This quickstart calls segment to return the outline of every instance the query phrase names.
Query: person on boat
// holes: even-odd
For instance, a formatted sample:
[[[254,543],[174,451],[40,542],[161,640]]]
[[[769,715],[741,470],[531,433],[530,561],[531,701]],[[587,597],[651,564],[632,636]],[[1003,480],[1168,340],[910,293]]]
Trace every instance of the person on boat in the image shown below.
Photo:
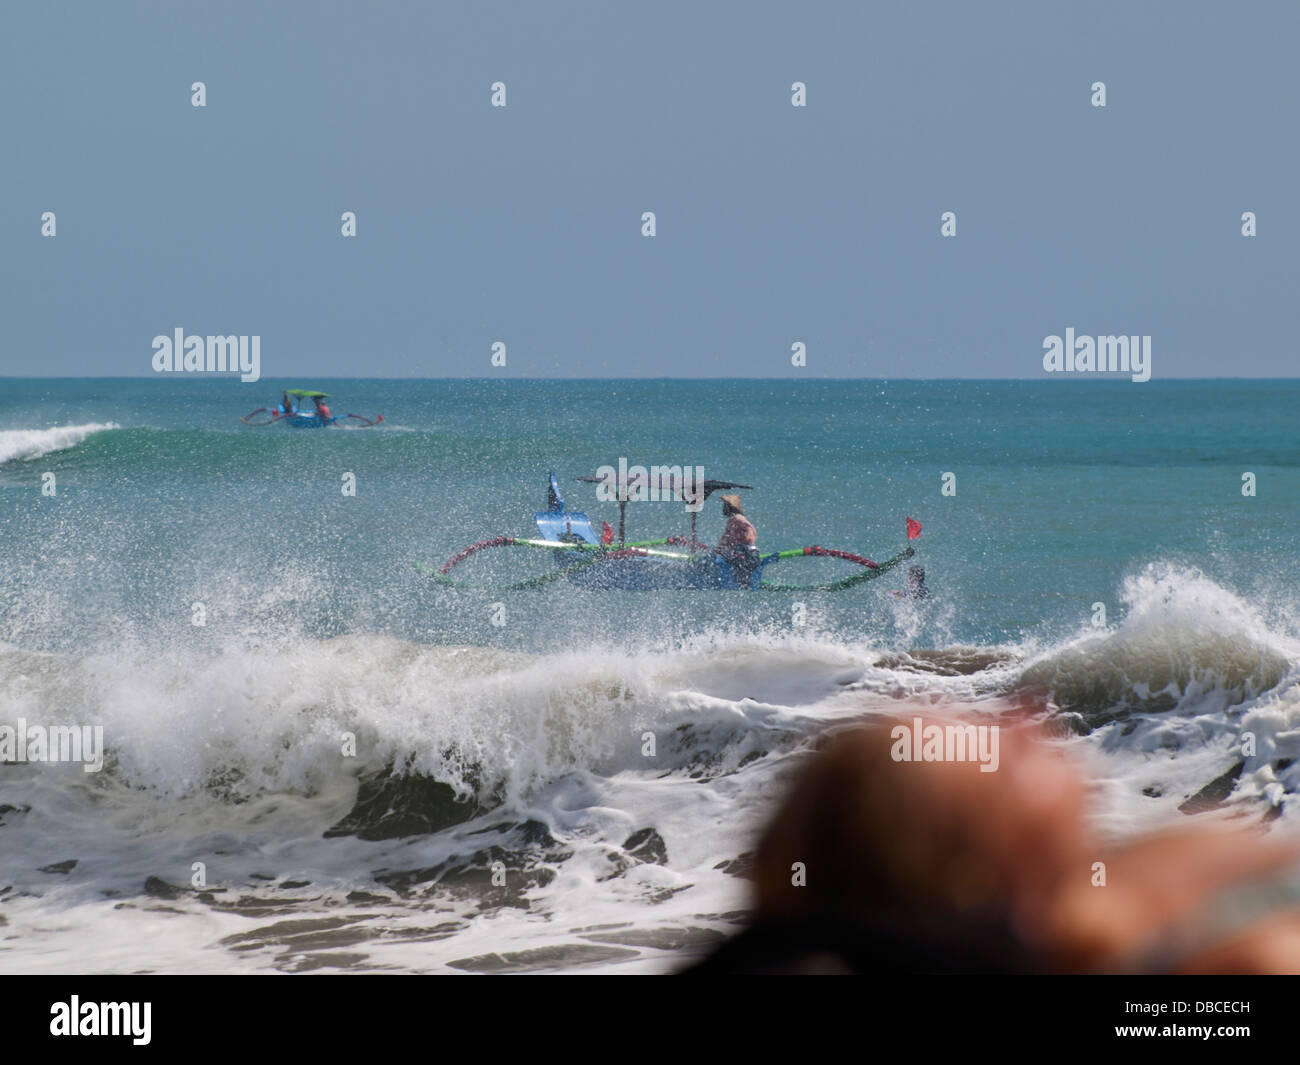
[[[294,407],[291,399],[286,391],[282,394],[281,413],[288,416],[294,412]]]
[[[557,540],[562,543],[579,544],[586,543],[584,537],[573,531],[571,522],[566,521],[565,532],[558,535]]]
[[[717,553],[731,565],[738,583],[747,586],[752,573],[759,563],[756,529],[744,514],[740,498],[737,494],[722,495],[723,515],[727,522],[716,549]]]
[[[930,593],[925,581],[925,570],[923,566],[915,565],[908,568],[908,595],[915,599],[927,599]]]
[[[316,413],[322,422],[328,422],[331,417],[330,409],[325,402],[323,397],[314,397]]]
[[[929,598],[930,592],[925,582],[925,572],[924,567],[917,565],[908,568],[908,586],[905,591],[895,590],[890,593],[893,599],[911,598],[923,600]]]

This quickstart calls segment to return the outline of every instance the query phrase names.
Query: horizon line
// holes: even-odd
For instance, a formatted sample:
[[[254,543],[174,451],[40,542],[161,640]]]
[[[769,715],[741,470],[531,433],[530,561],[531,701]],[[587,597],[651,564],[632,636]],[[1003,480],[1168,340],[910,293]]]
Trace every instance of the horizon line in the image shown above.
[[[265,381],[308,380],[319,381],[428,381],[577,382],[612,381],[666,381],[699,382],[740,381],[797,383],[870,381],[875,382],[992,382],[1047,383],[1071,381],[1089,381],[1134,384],[1198,381],[1300,381],[1300,376],[1162,376],[1135,383],[1129,373],[1120,371],[1081,371],[1044,374],[1032,377],[947,377],[794,375],[769,377],[749,376],[670,376],[663,375],[577,376],[534,376],[512,375],[401,376],[391,375],[368,376],[325,374],[266,375],[253,382],[242,382],[235,373],[167,373],[100,375],[54,374],[34,375],[0,375],[0,381],[132,381],[163,380],[221,382],[256,385]]]

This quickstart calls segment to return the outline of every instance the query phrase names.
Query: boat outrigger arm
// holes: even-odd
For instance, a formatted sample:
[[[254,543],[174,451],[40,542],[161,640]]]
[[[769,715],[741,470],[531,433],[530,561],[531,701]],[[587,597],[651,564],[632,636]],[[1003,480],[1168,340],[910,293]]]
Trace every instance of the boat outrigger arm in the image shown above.
[[[326,417],[315,410],[302,411],[299,405],[303,399],[317,401],[330,398],[327,393],[311,390],[294,389],[285,391],[285,395],[299,402],[288,408],[282,403],[270,408],[265,407],[256,409],[239,420],[245,424],[256,427],[261,427],[281,423],[294,427],[309,427],[322,428],[341,422],[358,427],[369,427],[383,422],[384,418],[381,414],[372,419],[356,414],[348,414]],[[252,420],[263,414],[268,417],[261,420]]]
[[[541,538],[501,536],[469,545],[436,569],[417,562],[417,569],[440,584],[462,587],[485,587],[500,591],[521,590],[541,587],[563,579],[582,586],[609,589],[644,590],[681,588],[740,589],[783,591],[839,591],[875,579],[912,557],[915,552],[910,543],[921,535],[921,523],[907,517],[908,547],[887,560],[876,562],[857,553],[815,545],[753,555],[746,559],[728,559],[695,538],[695,508],[692,512],[691,535],[636,542],[624,541],[626,492],[619,488],[620,524],[618,543],[607,523],[598,535],[586,513],[566,510],[553,472],[550,476],[547,509],[534,515]],[[481,551],[504,547],[527,548],[551,552],[557,566],[538,576],[505,585],[486,585],[454,579],[451,570]],[[783,584],[764,578],[767,567],[806,556],[837,558],[860,568],[842,579],[813,584]],[[718,489],[752,487],[724,481],[705,481],[704,497]],[[585,477],[578,480],[593,482],[602,478]]]

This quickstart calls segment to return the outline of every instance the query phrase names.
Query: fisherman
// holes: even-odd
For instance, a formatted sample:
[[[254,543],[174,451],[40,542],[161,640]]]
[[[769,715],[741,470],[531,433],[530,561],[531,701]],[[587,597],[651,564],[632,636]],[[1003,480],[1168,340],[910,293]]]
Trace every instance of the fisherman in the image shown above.
[[[717,553],[730,564],[738,584],[748,586],[753,572],[757,567],[760,560],[756,544],[757,536],[755,527],[744,515],[740,497],[736,494],[722,495],[723,515],[727,522],[716,549]]]
[[[929,599],[930,593],[926,581],[925,570],[923,566],[915,565],[908,568],[908,587],[906,591],[893,590],[890,595],[896,599],[909,598],[921,600]]]
[[[925,568],[915,564],[908,569],[908,595],[915,599],[927,599],[930,593],[925,581]]]
[[[281,413],[285,415],[289,415],[293,413],[294,409],[292,401],[286,391],[282,395]]]
[[[557,540],[563,543],[578,544],[582,544],[587,542],[584,537],[573,531],[571,521],[566,521],[565,526],[565,532],[558,535]]]
[[[316,413],[322,422],[328,422],[331,417],[330,409],[321,396],[313,397],[316,409]]]

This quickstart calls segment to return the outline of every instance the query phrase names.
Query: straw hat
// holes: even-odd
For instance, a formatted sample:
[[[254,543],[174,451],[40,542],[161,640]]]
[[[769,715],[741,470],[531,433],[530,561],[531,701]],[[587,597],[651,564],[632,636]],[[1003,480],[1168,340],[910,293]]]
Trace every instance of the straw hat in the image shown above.
[[[720,497],[723,504],[738,513],[743,514],[743,510],[740,496],[736,494],[728,494]]]

